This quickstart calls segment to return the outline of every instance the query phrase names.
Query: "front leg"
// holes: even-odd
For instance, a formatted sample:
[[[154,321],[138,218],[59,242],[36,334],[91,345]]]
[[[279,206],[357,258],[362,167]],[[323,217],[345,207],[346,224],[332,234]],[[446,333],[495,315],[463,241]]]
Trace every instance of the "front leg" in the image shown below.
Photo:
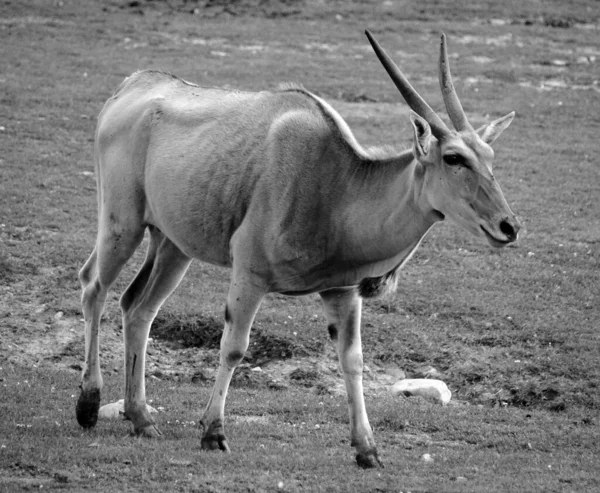
[[[234,370],[241,361],[248,347],[250,330],[255,315],[266,291],[256,283],[252,282],[243,274],[239,274],[234,271],[225,309],[225,326],[220,345],[220,364],[211,396],[201,421],[204,430],[200,446],[204,450],[221,450],[225,452],[230,451],[224,432],[224,414],[225,402],[229,386]]]
[[[363,361],[360,327],[362,301],[356,289],[350,288],[334,289],[320,293],[323,301],[329,326],[329,332],[333,341],[337,343],[338,356],[346,385],[351,433],[351,444],[357,450],[356,461],[359,466],[365,468],[371,468],[377,465],[384,467],[378,455],[372,430],[369,423],[364,400],[362,379]]]

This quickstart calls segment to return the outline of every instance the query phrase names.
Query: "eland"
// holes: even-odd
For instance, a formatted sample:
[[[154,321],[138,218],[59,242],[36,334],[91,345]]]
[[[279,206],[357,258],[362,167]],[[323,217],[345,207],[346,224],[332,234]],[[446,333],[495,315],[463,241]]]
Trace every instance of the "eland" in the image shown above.
[[[80,272],[85,330],[85,361],[76,413],[79,424],[88,429],[96,424],[103,383],[99,360],[99,325],[107,292],[148,231],[149,241],[145,261],[121,298],[125,353],[124,413],[138,436],[157,437],[161,433],[147,409],[144,377],[146,348],[151,324],[161,305],[179,284],[193,258],[233,269],[224,312],[224,329],[220,346],[220,361],[212,393],[202,418],[201,449],[229,451],[224,429],[225,400],[232,375],[247,350],[252,322],[264,296],[270,292],[291,295],[320,294],[330,335],[336,345],[347,393],[351,441],[359,467],[381,465],[365,406],[362,379],[363,361],[360,330],[362,298],[377,296],[395,288],[399,269],[407,262],[432,226],[446,217],[498,248],[515,241],[520,227],[492,173],[492,142],[511,124],[514,112],[475,130],[466,117],[451,80],[445,36],[441,37],[439,76],[445,106],[454,128],[449,128],[416,91],[368,30],[367,36],[377,56],[409,106],[414,141],[412,149],[397,153],[361,147],[340,115],[323,99],[299,87],[253,93],[201,87],[159,71],[139,71],[124,80],[99,114],[94,151],[98,200],[98,232],[94,250]]]

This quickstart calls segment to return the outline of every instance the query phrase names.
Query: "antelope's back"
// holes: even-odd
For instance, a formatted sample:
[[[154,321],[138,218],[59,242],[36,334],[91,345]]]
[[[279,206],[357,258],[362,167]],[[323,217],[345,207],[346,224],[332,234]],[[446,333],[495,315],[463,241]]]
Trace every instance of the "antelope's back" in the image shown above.
[[[125,80],[105,105],[99,117],[96,143],[99,182],[102,194],[115,196],[120,188],[136,196],[135,204],[143,204],[143,222],[157,226],[188,256],[221,265],[231,265],[230,243],[234,234],[243,235],[249,252],[256,250],[255,255],[264,257],[269,243],[283,235],[306,238],[312,232],[305,229],[315,220],[315,203],[332,200],[331,189],[340,176],[323,162],[332,141],[332,130],[313,98],[301,91],[259,92],[239,92],[199,87],[165,73],[146,71],[137,73]],[[240,228],[249,214],[252,225]],[[319,200],[319,189],[328,197]],[[326,158],[331,163],[339,160]]]

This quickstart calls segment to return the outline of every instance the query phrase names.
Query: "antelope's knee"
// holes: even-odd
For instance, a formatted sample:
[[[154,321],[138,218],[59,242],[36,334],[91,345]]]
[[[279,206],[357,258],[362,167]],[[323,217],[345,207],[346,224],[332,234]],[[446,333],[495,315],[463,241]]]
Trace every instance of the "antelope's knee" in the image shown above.
[[[357,351],[345,354],[341,359],[341,366],[342,370],[345,375],[362,375],[363,371],[363,356],[362,351]]]
[[[83,284],[82,297],[82,303],[85,304],[95,301],[102,288],[98,279],[91,280],[84,285]]]
[[[235,367],[240,364],[246,352],[239,349],[233,349],[228,351],[224,352],[224,361],[227,366],[231,368]]]

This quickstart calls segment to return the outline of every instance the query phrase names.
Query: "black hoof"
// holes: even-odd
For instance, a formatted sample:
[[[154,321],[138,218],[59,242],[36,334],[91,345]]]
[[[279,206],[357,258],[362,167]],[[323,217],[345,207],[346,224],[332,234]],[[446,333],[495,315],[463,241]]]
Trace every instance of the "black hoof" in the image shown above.
[[[220,450],[229,453],[230,449],[227,443],[226,437],[222,434],[216,434],[218,435],[203,436],[201,440],[201,450]]]
[[[85,429],[89,429],[95,426],[97,422],[101,399],[99,390],[85,391],[82,390],[76,405],[76,417],[79,424]]]
[[[379,458],[376,450],[372,450],[365,453],[358,453],[356,456],[356,462],[358,466],[364,469],[369,469],[377,467],[385,468],[382,462]]]

